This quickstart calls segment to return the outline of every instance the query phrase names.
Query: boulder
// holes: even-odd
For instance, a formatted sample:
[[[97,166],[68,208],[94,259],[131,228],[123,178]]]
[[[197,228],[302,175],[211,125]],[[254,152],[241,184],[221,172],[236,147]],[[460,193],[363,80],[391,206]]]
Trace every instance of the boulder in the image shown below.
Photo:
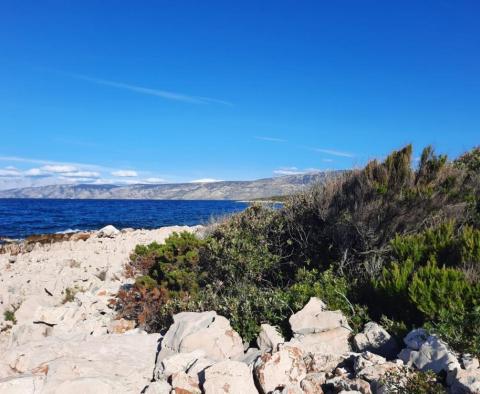
[[[172,375],[179,372],[184,372],[188,370],[196,361],[204,357],[205,353],[203,350],[197,350],[192,352],[186,353],[179,353],[169,356],[158,362],[155,368],[154,372],[154,376],[156,380],[166,380]]]
[[[97,232],[97,237],[102,238],[113,238],[119,234],[120,234],[120,231],[113,226],[112,225],[108,225],[104,227]]]
[[[332,330],[341,327],[349,327],[346,319],[340,311],[330,311],[326,310],[326,306],[322,301],[315,297],[312,297],[302,310],[292,315],[289,320],[290,325],[293,333],[298,335],[302,335],[314,333],[319,333]]]
[[[367,381],[357,378],[351,379],[344,377],[334,379],[333,387],[335,392],[358,392],[362,394],[372,394],[372,391],[370,385]],[[327,383],[328,385],[328,380]]]
[[[457,369],[448,374],[447,382],[450,384],[450,388],[449,392],[452,394],[480,393],[480,369],[475,369],[467,370],[461,369]]]
[[[41,392],[43,387],[45,378],[41,376],[29,375],[24,375],[17,377],[11,377],[0,379],[0,394],[17,394],[34,393]]]
[[[250,366],[251,365],[257,360],[257,358],[261,356],[264,352],[258,349],[254,348],[249,348],[245,353],[245,354],[238,358],[236,360],[244,363]]]
[[[309,353],[304,359],[307,366],[307,371],[310,373],[329,373],[335,370],[339,364],[345,360],[345,357],[337,354],[321,353]]]
[[[10,348],[3,352],[0,362],[0,378],[4,378],[14,375],[30,375],[41,376],[45,379],[42,393],[89,393],[113,393],[140,392],[152,379],[152,367],[155,363],[159,334],[139,334],[107,335],[96,337],[90,336],[67,340],[49,337],[23,345]]]
[[[188,375],[188,374],[182,371],[176,373],[171,376],[171,384],[172,388],[175,393],[202,394],[200,387],[200,385],[198,377]]]
[[[237,361],[227,360],[216,363],[205,370],[205,382],[203,385],[204,394],[259,394],[254,383],[252,374],[249,367],[245,364]]]
[[[268,393],[279,387],[284,387],[292,384],[297,386],[307,376],[307,368],[303,358],[304,355],[301,349],[290,346],[283,346],[275,353],[265,353],[255,362],[254,371],[256,378],[264,393]]]
[[[360,355],[356,356],[354,360],[354,370],[357,378],[359,378],[371,383],[375,386],[388,373],[401,372],[403,364],[400,362],[391,362],[380,356],[369,352],[365,352]]]
[[[374,322],[369,322],[364,327],[363,332],[354,336],[353,341],[356,348],[359,352],[369,351],[382,356],[388,359],[394,359],[400,350],[394,338],[381,326]]]
[[[302,349],[306,352],[319,353],[340,354],[344,354],[350,351],[349,339],[351,331],[346,318],[340,311],[327,311],[324,303],[313,296],[304,308],[290,317],[289,322],[293,333],[293,337],[289,344]]]
[[[266,352],[275,351],[280,343],[284,343],[285,341],[281,334],[277,330],[276,328],[268,324],[262,324],[261,327],[260,332],[257,339],[257,343],[258,347],[262,352]]]
[[[170,394],[172,389],[171,385],[168,382],[164,381],[157,381],[149,384],[144,391],[144,394]]]
[[[183,312],[174,316],[174,322],[167,332],[162,342],[161,351],[158,358],[158,363],[168,356],[177,353],[188,353],[197,350],[203,350],[206,357],[215,361],[241,357],[243,354],[243,345],[241,337],[231,327],[229,321],[225,318],[216,314],[215,311],[201,313],[191,312]]]
[[[412,350],[419,350],[420,348],[427,339],[429,336],[428,332],[424,329],[422,328],[418,328],[420,329],[415,329],[409,332],[404,339],[404,342],[407,347],[408,348]]]
[[[131,320],[127,320],[122,318],[121,319],[115,320],[110,321],[107,326],[107,329],[109,333],[120,334],[122,334],[135,328],[135,321]]]
[[[348,353],[350,351],[349,338],[351,334],[350,329],[340,327],[335,329],[323,332],[311,334],[295,336],[292,340],[287,343],[293,346],[301,348],[304,352],[321,353],[341,355]]]
[[[206,358],[199,358],[188,368],[187,373],[190,376],[197,378],[201,385],[204,381],[204,371],[209,367],[215,363],[214,361]]]
[[[480,368],[480,364],[478,358],[474,357],[470,354],[463,354],[461,359],[463,368],[467,370],[474,370]]]
[[[461,368],[456,356],[448,347],[448,346],[436,336],[432,335],[427,337],[418,350],[407,349],[403,349],[398,356],[405,364],[414,366],[421,371],[426,371],[431,370],[438,374],[442,371],[448,372]],[[413,346],[415,346],[420,342],[413,342]]]
[[[310,373],[301,381],[300,386],[305,394],[323,394],[323,386],[326,382],[327,378],[326,379],[326,374],[321,372],[322,373]]]

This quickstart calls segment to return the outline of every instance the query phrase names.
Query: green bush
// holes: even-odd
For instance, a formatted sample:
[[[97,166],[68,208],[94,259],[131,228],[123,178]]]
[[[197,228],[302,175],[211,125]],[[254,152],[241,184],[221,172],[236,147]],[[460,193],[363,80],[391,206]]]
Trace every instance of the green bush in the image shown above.
[[[16,323],[15,311],[10,310],[6,310],[4,313],[4,319],[5,321],[9,321],[13,323],[13,324],[17,324]]]
[[[151,290],[158,286],[158,284],[156,280],[147,275],[143,275],[138,277],[135,279],[135,285],[140,288],[145,288],[143,289]]]
[[[154,262],[149,271],[149,276],[158,283],[160,287],[167,289],[170,293],[177,293],[186,292],[190,294],[196,293],[199,288],[198,282],[201,278],[201,273],[199,267],[199,262],[200,248],[204,245],[203,241],[197,238],[194,234],[187,232],[174,233],[166,239],[164,244],[160,245],[156,244],[152,244],[145,249],[141,248],[138,252],[154,255]]]
[[[456,311],[442,314],[436,322],[426,322],[425,326],[431,333],[436,334],[444,340],[453,348],[462,353],[469,353],[480,356],[480,337],[478,334],[478,328],[480,325],[480,307],[476,306],[466,312]]]
[[[402,373],[397,372],[393,373],[387,373],[380,382],[381,383],[382,391],[386,393],[405,394],[446,394],[447,392],[443,385],[438,380],[438,379],[434,372],[406,371]]]
[[[364,169],[335,173],[323,184],[316,185],[286,199],[281,210],[255,205],[212,226],[206,239],[200,240],[188,233],[174,234],[161,245],[157,243],[137,247],[126,269],[126,275],[137,279],[133,288],[120,291],[118,309],[150,330],[159,330],[167,326],[172,314],[185,310],[214,310],[230,319],[233,326],[247,342],[254,339],[261,323],[275,324],[288,334],[288,317],[303,307],[310,297],[316,296],[326,302],[329,308],[342,310],[348,317],[353,328],[358,330],[368,318],[366,305],[372,318],[388,323],[388,327],[399,335],[414,326],[425,325],[453,343],[457,349],[479,349],[474,330],[461,326],[469,324],[477,328],[480,272],[480,202],[479,147],[451,163],[428,146],[422,153],[418,168],[413,167],[411,145],[392,153],[383,161],[371,161]]]
[[[414,274],[411,282],[408,287],[408,293],[411,301],[422,314],[425,321],[431,320],[436,321],[442,316],[453,313],[457,313],[461,314],[470,307],[472,301],[472,297],[476,292],[473,286],[468,283],[463,272],[451,268],[437,267],[435,264],[431,263],[426,266],[421,268]]]

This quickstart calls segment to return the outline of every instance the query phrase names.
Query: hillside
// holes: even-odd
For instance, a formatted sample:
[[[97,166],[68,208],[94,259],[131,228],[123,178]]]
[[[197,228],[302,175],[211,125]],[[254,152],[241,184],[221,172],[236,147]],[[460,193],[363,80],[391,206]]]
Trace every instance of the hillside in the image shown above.
[[[305,186],[324,181],[328,178],[334,176],[340,172],[320,172],[308,174],[293,175],[249,181],[226,181],[211,183],[148,184],[140,184],[124,186],[112,185],[93,185],[89,184],[69,185],[56,185],[15,189],[0,191],[0,198],[33,198],[56,199],[150,199],[173,200],[244,200],[288,195],[302,190]]]

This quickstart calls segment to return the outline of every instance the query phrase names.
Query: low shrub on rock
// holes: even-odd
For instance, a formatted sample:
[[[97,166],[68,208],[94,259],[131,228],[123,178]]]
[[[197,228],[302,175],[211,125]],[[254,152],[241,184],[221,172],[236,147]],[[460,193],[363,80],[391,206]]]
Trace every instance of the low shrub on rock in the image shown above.
[[[360,170],[337,173],[324,184],[314,186],[288,198],[280,209],[255,205],[214,225],[202,241],[189,233],[176,234],[166,240],[164,245],[154,244],[137,247],[126,269],[128,276],[139,277],[133,286],[119,293],[119,312],[154,330],[165,328],[170,314],[181,310],[200,311],[212,309],[230,319],[234,327],[247,342],[255,337],[261,323],[271,323],[288,332],[287,317],[302,308],[311,296],[324,299],[330,309],[340,309],[348,316],[350,325],[355,329],[371,318],[378,321],[382,318],[399,333],[415,326],[424,325],[451,341],[455,349],[468,349],[477,354],[479,347],[474,333],[466,325],[476,326],[478,315],[480,264],[480,175],[478,171],[479,147],[452,162],[443,155],[437,155],[430,146],[423,150],[417,167],[413,165],[411,145],[392,153],[383,161],[372,161]]]

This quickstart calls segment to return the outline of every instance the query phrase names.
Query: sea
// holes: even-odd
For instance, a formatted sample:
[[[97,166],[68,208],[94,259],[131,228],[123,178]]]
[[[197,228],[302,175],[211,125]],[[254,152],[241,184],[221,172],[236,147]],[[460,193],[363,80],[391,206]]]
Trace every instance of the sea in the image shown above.
[[[30,235],[69,232],[100,229],[106,225],[110,224],[118,228],[139,228],[148,229],[174,225],[191,225],[206,224],[213,220],[244,210],[249,204],[245,202],[229,201],[215,201],[155,200],[90,200],[58,199],[0,199],[0,239],[22,239]]]

